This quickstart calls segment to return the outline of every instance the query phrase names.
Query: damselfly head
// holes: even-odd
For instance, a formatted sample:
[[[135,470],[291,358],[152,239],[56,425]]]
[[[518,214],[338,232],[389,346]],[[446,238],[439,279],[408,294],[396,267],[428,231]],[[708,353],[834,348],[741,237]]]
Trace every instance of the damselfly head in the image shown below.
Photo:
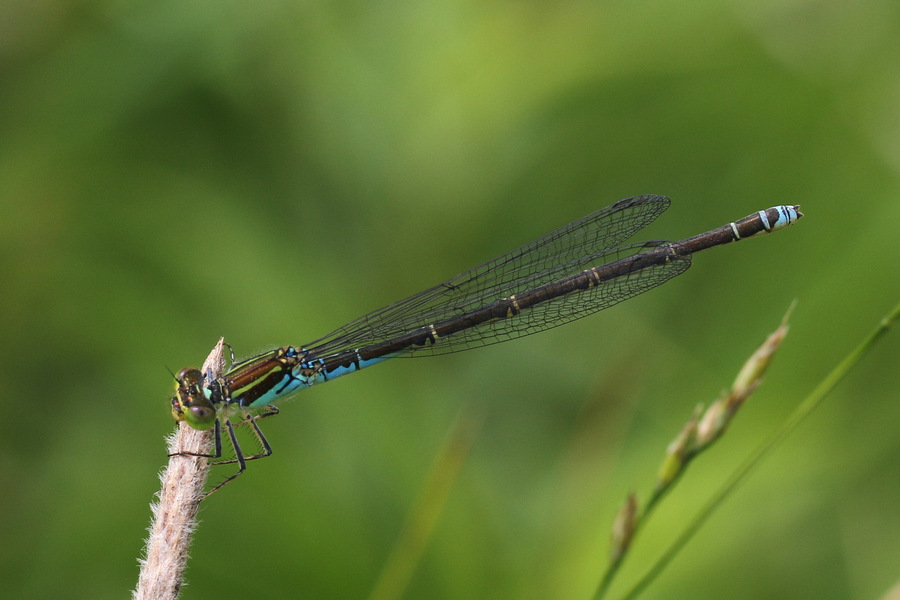
[[[174,420],[187,422],[192,428],[202,430],[209,429],[215,424],[216,410],[209,398],[204,394],[203,387],[204,379],[199,369],[190,367],[181,370],[175,377],[175,394],[171,399],[172,413]]]

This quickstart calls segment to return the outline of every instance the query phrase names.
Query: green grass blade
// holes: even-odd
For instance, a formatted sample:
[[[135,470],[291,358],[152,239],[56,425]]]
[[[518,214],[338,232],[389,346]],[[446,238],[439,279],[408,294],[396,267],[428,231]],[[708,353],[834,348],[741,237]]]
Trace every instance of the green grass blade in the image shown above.
[[[636,597],[656,578],[693,537],[736,487],[743,481],[768,453],[772,450],[823,402],[826,397],[856,365],[874,345],[893,325],[900,316],[900,303],[880,321],[871,333],[826,376],[799,405],[777,431],[757,447],[702,508],[681,534],[649,570],[623,598],[630,600]]]

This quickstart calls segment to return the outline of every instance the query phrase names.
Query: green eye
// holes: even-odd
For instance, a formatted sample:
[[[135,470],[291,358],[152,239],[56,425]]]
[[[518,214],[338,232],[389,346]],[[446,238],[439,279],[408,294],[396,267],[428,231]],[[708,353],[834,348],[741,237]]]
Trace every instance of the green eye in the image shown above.
[[[189,425],[195,429],[202,430],[208,429],[214,425],[216,417],[216,413],[211,404],[207,401],[206,406],[200,405],[191,406],[184,412],[185,420]]]

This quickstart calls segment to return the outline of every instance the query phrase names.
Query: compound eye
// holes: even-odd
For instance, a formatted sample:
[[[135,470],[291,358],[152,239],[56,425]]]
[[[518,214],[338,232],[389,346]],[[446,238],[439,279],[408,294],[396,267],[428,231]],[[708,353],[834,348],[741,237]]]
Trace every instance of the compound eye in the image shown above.
[[[195,386],[200,386],[203,382],[203,378],[200,370],[193,367],[187,367],[178,372],[175,377],[176,381],[175,385],[176,389],[180,388],[187,388]]]
[[[214,425],[216,416],[215,411],[211,405],[196,405],[194,406],[189,406],[185,412],[185,419],[191,427],[201,430],[208,429]]]

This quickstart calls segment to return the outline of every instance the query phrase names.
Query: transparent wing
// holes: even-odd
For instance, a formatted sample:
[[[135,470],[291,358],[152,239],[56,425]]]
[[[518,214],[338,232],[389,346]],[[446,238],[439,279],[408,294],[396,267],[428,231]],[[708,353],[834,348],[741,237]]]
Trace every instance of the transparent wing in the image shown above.
[[[474,310],[511,295],[517,295],[595,266],[604,264],[647,248],[647,244],[621,245],[624,241],[649,224],[668,208],[670,200],[662,196],[648,195],[623,200],[554,231],[524,246],[456,276],[432,288],[363,316],[307,345],[307,349],[320,358],[348,350],[355,350],[392,339],[416,329]],[[646,268],[581,292],[558,297],[530,308],[514,318],[494,320],[440,338],[433,344],[408,348],[403,355],[416,356],[443,354],[492,344],[545,330],[607,308],[659,285],[683,272],[690,266],[690,257],[683,257],[667,263]]]

